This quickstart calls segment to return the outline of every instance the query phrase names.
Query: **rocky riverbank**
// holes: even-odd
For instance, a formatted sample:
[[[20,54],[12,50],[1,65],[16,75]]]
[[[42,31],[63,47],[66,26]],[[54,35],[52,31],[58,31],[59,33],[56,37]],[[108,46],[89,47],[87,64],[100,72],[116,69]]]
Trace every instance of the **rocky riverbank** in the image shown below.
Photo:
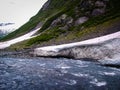
[[[1,57],[5,58],[3,57],[7,58],[5,57],[14,58],[33,58],[33,56],[29,53],[33,50],[32,49],[22,50],[15,50],[3,49],[4,50],[0,50],[0,57]]]

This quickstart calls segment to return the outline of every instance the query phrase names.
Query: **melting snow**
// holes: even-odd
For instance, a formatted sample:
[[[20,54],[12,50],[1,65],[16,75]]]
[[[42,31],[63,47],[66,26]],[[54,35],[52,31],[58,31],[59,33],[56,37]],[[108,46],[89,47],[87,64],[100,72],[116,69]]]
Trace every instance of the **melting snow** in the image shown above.
[[[22,41],[27,40],[36,36],[31,36],[33,35],[41,28],[38,28],[24,35],[14,39],[4,42],[0,42],[0,49],[3,49],[8,47],[14,44]]]
[[[110,34],[105,36],[99,37],[92,39],[87,40],[79,42],[67,44],[58,45],[54,46],[50,46],[37,48],[36,47],[35,51],[39,50],[38,51],[40,50],[45,51],[52,51],[57,52],[62,49],[69,48],[77,46],[84,45],[96,44],[104,42],[108,40],[110,40],[116,38],[120,38],[120,31],[117,32],[112,34]]]

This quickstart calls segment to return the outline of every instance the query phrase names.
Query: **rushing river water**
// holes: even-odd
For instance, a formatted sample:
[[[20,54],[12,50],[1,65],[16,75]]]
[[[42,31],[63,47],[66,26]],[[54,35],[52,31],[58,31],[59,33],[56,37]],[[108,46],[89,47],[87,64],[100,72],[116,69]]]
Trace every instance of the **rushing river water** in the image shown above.
[[[32,59],[22,59],[4,58],[0,58],[0,90],[120,90],[120,69],[102,66],[97,63],[93,62],[76,60],[62,59],[52,59],[48,58]]]

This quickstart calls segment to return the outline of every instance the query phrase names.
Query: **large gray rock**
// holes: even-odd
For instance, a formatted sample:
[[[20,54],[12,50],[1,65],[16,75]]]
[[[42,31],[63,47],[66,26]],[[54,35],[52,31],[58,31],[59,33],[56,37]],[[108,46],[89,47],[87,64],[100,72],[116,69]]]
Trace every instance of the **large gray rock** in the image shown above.
[[[97,16],[105,13],[105,8],[96,8],[98,9],[94,9],[92,13],[92,16]]]
[[[59,29],[66,30],[67,30],[72,26],[73,22],[73,18],[69,16],[68,16],[65,14],[61,15],[61,16],[54,20],[50,26],[50,27],[54,27],[58,25],[60,25]]]
[[[85,16],[79,18],[78,19],[75,23],[75,25],[79,25],[86,22],[89,18]]]
[[[61,24],[66,24],[66,20],[67,16],[68,15],[64,14],[62,15],[53,21],[51,25],[50,26],[50,27],[54,27]]]

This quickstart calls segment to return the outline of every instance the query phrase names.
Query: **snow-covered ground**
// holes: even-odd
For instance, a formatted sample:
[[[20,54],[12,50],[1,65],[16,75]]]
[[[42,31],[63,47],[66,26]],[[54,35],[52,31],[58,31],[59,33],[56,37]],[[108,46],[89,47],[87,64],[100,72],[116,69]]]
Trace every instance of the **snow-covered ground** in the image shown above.
[[[30,39],[31,38],[35,37],[36,36],[32,36],[41,28],[36,28],[38,29],[33,30],[30,32],[24,35],[14,39],[8,41],[2,42],[0,42],[0,49],[3,49],[8,47],[19,42]]]
[[[79,46],[84,45],[88,45],[101,43],[115,38],[120,38],[120,31],[118,32],[104,36],[96,38],[83,41],[74,43],[66,44],[59,45],[53,46],[41,47],[34,50],[39,50],[52,51],[57,52],[63,49],[68,48]]]

